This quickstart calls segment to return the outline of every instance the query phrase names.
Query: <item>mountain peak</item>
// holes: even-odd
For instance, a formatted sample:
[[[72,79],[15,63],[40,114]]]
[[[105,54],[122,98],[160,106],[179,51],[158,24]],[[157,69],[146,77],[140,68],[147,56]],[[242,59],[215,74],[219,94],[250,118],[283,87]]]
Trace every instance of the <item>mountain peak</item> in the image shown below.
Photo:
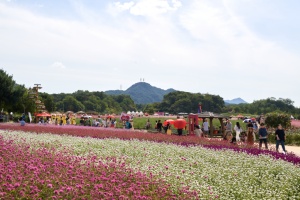
[[[160,102],[163,100],[164,95],[165,95],[176,90],[172,89],[164,90],[153,86],[148,83],[144,82],[137,82],[124,91],[120,90],[113,90],[105,91],[106,94],[112,95],[116,95],[125,94],[129,95],[136,104],[147,104],[151,103]]]
[[[240,97],[230,100],[225,100],[224,102],[227,104],[240,104],[244,103],[247,104],[247,102],[241,98]]]

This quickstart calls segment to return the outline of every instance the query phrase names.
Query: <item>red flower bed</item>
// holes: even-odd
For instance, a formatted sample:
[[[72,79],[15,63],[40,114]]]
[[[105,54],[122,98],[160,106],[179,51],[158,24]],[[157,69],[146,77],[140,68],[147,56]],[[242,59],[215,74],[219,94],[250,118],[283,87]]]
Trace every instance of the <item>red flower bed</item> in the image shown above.
[[[102,139],[107,138],[117,138],[127,140],[135,139],[142,140],[158,142],[162,142],[176,144],[185,146],[196,145],[201,145],[205,147],[217,150],[224,149],[231,149],[235,151],[241,151],[245,152],[249,154],[257,155],[262,154],[268,154],[272,156],[277,159],[282,159],[295,164],[300,165],[300,158],[293,154],[286,154],[286,155],[269,150],[259,150],[257,146],[250,146],[246,144],[238,145],[234,145],[225,140],[205,138],[201,138],[194,136],[180,136],[174,135],[158,134],[148,133],[123,129],[101,128],[90,127],[82,126],[63,126],[45,125],[29,124],[25,126],[21,126],[18,124],[1,124],[0,129],[9,130],[15,130],[32,132],[41,133],[63,134],[82,137],[90,137]]]
[[[107,163],[99,162],[96,156],[83,157],[67,156],[64,152],[54,153],[45,148],[37,149],[32,149],[28,146],[21,144],[17,145],[12,143],[12,141],[5,141],[0,136],[0,199],[179,199],[197,199],[197,193],[193,192],[189,192],[183,189],[177,195],[173,194],[168,185],[165,184],[163,180],[159,180],[154,177],[148,177],[144,174],[140,172],[134,172],[126,167],[126,163],[118,161],[114,158],[107,158]]]

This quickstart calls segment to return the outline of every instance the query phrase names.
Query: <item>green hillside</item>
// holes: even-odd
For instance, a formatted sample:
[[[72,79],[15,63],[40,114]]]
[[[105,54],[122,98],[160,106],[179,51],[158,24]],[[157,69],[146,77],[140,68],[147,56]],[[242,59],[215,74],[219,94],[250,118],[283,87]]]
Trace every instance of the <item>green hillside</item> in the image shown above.
[[[134,84],[126,90],[125,91],[121,90],[110,90],[105,92],[106,94],[111,95],[118,95],[123,94],[130,95],[135,104],[147,104],[151,103],[160,102],[163,100],[164,95],[177,90],[171,89],[164,90],[153,86],[152,87],[149,83],[143,82],[139,82]]]

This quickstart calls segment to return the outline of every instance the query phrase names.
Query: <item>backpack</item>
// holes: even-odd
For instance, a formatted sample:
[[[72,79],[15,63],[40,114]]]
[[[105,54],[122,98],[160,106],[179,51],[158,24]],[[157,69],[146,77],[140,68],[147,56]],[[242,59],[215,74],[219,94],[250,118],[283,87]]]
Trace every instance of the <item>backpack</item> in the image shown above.
[[[132,124],[130,122],[128,126],[129,128],[130,130],[132,128]]]

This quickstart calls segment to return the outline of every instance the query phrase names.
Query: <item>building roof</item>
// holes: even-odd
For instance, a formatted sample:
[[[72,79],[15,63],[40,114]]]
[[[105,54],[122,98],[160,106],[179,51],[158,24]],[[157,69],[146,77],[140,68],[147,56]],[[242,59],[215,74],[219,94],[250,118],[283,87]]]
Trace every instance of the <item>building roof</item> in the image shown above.
[[[203,113],[199,113],[197,114],[199,118],[230,118],[230,116],[228,116],[221,114],[210,112],[201,112]]]

